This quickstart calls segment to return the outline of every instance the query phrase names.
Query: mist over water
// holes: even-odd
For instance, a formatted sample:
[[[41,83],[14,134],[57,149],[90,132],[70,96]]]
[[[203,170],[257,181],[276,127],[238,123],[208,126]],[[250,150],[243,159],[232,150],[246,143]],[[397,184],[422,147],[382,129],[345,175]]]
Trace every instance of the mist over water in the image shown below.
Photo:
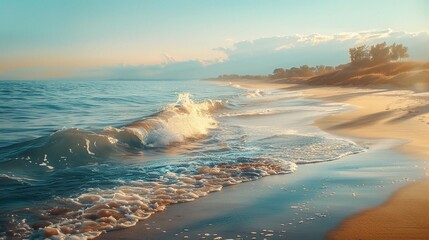
[[[344,110],[346,106],[299,98],[301,93],[267,89],[257,90],[246,89],[239,86],[222,86],[208,82],[195,80],[177,81],[4,81],[0,83],[0,186],[0,238],[15,238],[29,237],[37,239],[49,236],[63,238],[70,236],[83,239],[98,236],[101,232],[135,225],[137,221],[149,218],[153,214],[164,209],[170,204],[191,201],[227,186],[254,180],[269,175],[299,172],[299,164],[312,163],[335,160],[348,155],[361,152],[365,149],[348,140],[338,139],[311,126],[312,121],[319,117]]]

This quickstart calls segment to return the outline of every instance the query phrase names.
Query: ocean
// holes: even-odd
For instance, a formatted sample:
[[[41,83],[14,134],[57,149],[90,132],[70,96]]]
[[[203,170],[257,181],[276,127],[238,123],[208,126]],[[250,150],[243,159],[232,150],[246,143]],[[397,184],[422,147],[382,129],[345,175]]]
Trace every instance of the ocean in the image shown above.
[[[265,176],[281,174],[293,174],[303,164],[331,161],[365,151],[365,147],[322,131],[311,124],[315,119],[351,108],[347,105],[302,98],[301,92],[270,89],[248,89],[236,84],[219,84],[208,80],[178,80],[128,81],[123,80],[89,81],[0,81],[0,211],[0,238],[13,239],[30,238],[37,239],[45,237],[83,239],[95,237],[105,231],[130,227],[173,204],[192,201],[228,186],[259,179]]]

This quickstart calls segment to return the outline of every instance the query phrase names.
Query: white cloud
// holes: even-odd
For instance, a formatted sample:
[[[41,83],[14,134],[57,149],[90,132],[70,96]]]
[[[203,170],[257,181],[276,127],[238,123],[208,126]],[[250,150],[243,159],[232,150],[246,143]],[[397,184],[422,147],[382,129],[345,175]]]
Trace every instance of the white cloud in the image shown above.
[[[335,39],[335,37],[331,35],[312,34],[312,35],[303,36],[301,35],[297,35],[298,39],[297,42],[307,44],[317,45],[317,44],[333,40]]]
[[[293,48],[295,45],[291,43],[287,44],[285,44],[277,47],[273,50],[279,51],[287,49]]]
[[[267,37],[253,40],[249,40],[237,42],[230,48],[221,48],[215,49],[226,53],[230,59],[248,57],[254,56],[260,54],[269,54],[278,51],[288,51],[301,49],[305,52],[305,49],[313,49],[320,50],[327,47],[334,49],[347,49],[356,45],[365,44],[372,44],[384,41],[394,43],[392,42],[402,43],[405,45],[409,45],[410,50],[414,49],[418,50],[421,46],[415,46],[416,43],[424,39],[426,42],[429,38],[429,32],[424,32],[414,33],[394,31],[390,29],[384,30],[376,30],[357,32],[344,32],[336,34],[328,35],[317,34]],[[423,56],[416,51],[416,58],[420,60]],[[312,54],[316,55],[317,51]],[[429,58],[428,54],[426,58]]]
[[[176,59],[170,55],[166,53],[163,54],[166,60],[165,64],[169,64],[177,62],[176,61]]]
[[[337,34],[332,37],[337,40],[342,42],[345,41],[353,41],[358,44],[359,43],[364,43],[373,40],[384,38],[388,38],[394,32],[390,29],[386,29],[388,30],[374,30],[370,31],[354,32],[346,32]]]

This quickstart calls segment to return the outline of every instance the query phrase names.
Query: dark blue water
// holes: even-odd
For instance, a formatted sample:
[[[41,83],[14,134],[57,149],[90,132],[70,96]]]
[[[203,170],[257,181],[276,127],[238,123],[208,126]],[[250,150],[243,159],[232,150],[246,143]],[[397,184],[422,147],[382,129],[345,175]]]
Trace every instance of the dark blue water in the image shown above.
[[[299,93],[267,89],[261,90],[246,89],[239,86],[223,86],[206,81],[192,80],[160,81],[0,81],[0,210],[0,236],[19,239],[24,237],[43,238],[53,231],[55,237],[64,238],[71,236],[84,239],[98,236],[102,231],[134,226],[137,221],[144,219],[174,203],[191,201],[227,186],[258,179],[264,176],[295,172],[297,164],[330,161],[351,154],[361,152],[363,148],[348,140],[338,139],[309,125],[315,118],[343,110],[345,106],[325,103],[319,101],[300,99]]]

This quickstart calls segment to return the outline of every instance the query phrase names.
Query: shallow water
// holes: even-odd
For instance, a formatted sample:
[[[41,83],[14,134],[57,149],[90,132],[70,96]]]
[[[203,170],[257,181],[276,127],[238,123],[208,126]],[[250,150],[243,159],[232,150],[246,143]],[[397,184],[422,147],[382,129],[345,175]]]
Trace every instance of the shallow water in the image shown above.
[[[365,151],[365,147],[348,140],[332,136],[310,125],[313,120],[319,117],[345,110],[349,106],[299,98],[300,93],[269,89],[255,90],[244,89],[239,86],[221,86],[205,81],[188,80],[178,81],[0,81],[0,135],[0,190],[4,193],[0,197],[0,228],[3,236],[9,238],[41,238],[48,236],[63,238],[70,236],[83,239],[97,236],[104,231],[129,227],[174,203],[191,201],[227,186],[255,180],[265,176],[296,172],[300,164],[330,161]]]
[[[218,237],[225,239],[300,239],[304,240],[323,239],[329,231],[335,228],[346,218],[367,209],[383,203],[395,191],[405,185],[424,177],[424,163],[418,160],[407,157],[388,149],[397,146],[398,142],[388,142],[384,141],[374,147],[372,142],[372,146],[367,152],[351,156],[335,161],[312,164],[301,165],[294,174],[272,176],[255,181],[233,186],[192,203],[170,206],[166,212],[160,213],[132,228],[115,231],[102,235],[100,239],[141,239],[143,235],[146,240],[165,239],[211,239]]]

